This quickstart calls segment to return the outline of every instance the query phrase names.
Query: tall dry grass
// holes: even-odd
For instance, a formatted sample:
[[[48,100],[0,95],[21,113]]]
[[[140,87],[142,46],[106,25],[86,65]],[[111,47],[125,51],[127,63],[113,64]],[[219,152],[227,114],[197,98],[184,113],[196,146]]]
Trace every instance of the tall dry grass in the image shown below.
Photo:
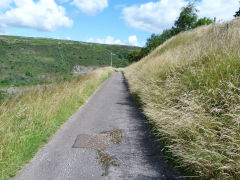
[[[184,32],[174,37],[159,47],[148,56],[124,70],[125,75],[129,83],[132,94],[139,98],[143,111],[153,125],[155,133],[163,145],[163,149],[176,166],[182,168],[190,175],[194,175],[199,178],[208,179],[240,179],[240,19],[229,22],[229,30],[224,23],[216,26],[212,25],[201,27],[190,31]]]
[[[88,98],[92,95],[100,84],[108,77],[111,71],[110,67],[93,71],[91,74],[76,78],[69,82],[62,82],[36,88],[25,93],[5,101],[0,107],[0,179],[7,179],[15,175],[16,171],[21,168],[24,164],[30,160],[37,151],[49,138],[80,106],[86,102]]]

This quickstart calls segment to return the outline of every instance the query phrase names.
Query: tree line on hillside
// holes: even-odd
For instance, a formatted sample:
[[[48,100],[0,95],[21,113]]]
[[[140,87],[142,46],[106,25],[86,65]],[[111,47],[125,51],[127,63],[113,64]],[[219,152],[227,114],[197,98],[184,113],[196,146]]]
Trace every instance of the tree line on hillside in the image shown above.
[[[150,38],[148,38],[145,47],[143,48],[139,51],[133,51],[128,53],[127,57],[130,62],[134,62],[139,60],[147,55],[154,49],[165,42],[165,41],[169,39],[173,36],[183,31],[186,31],[195,28],[199,26],[211,24],[214,21],[211,19],[206,17],[202,18],[198,18],[197,11],[198,13],[198,11],[195,6],[195,2],[189,2],[188,5],[182,8],[180,14],[178,18],[174,23],[174,25],[171,29],[167,29],[162,32],[162,34],[152,34]]]

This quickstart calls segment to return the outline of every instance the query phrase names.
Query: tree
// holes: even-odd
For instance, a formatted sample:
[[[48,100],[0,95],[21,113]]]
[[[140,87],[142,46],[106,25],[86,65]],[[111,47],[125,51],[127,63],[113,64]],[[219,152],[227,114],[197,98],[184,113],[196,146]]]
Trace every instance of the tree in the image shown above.
[[[167,29],[163,31],[162,34],[158,35],[154,34],[153,33],[149,39],[147,39],[146,46],[147,47],[149,52],[151,51],[160,45],[163,44],[163,43],[174,35],[174,33],[171,29]]]
[[[205,17],[203,18],[198,19],[196,23],[194,24],[194,28],[199,27],[197,26],[208,25],[210,24],[214,21],[212,19]]]
[[[240,17],[240,7],[239,9],[235,14],[234,16],[235,18]]]
[[[140,52],[141,51],[131,51],[133,52],[128,52],[127,57],[127,58],[129,62],[135,62],[141,59]]]
[[[195,4],[194,2],[190,2],[186,7],[183,7],[181,12],[179,18],[175,21],[174,26],[173,28],[176,34],[182,31],[185,31],[193,28],[197,21],[197,14],[198,10],[195,8]]]
[[[175,22],[173,27],[171,29],[167,29],[162,32],[162,34],[152,34],[150,38],[147,39],[146,46],[139,51],[135,51],[128,54],[128,60],[131,62],[137,61],[146,56],[153,50],[157,47],[162,44],[173,36],[177,34],[182,31],[184,31],[198,27],[198,26],[211,24],[213,21],[209,18],[206,17],[198,19],[197,13],[198,11],[195,7],[195,2],[189,2],[187,6],[182,8],[181,12],[178,18]]]

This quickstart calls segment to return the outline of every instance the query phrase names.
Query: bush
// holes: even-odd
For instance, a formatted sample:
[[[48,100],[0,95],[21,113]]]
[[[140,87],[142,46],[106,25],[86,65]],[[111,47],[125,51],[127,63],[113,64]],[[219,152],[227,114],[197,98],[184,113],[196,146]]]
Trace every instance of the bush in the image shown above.
[[[199,26],[205,25],[209,25],[209,24],[213,23],[213,20],[209,18],[204,17],[204,18],[199,19],[193,26],[195,28]]]
[[[6,93],[4,91],[0,90],[0,102],[6,97]]]
[[[140,55],[140,51],[131,51],[133,52],[129,52],[127,55],[127,57],[130,62],[134,62],[139,60],[141,58]]]
[[[27,71],[25,74],[26,76],[33,77],[33,74],[31,72]]]

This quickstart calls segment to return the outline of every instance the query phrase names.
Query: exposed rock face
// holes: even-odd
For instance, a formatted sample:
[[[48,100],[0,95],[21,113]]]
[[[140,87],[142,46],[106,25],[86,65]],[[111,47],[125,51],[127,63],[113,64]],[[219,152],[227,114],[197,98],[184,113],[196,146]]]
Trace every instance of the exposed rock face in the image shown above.
[[[72,72],[75,74],[87,74],[96,69],[98,67],[90,66],[84,66],[76,65],[75,67],[74,65]]]

